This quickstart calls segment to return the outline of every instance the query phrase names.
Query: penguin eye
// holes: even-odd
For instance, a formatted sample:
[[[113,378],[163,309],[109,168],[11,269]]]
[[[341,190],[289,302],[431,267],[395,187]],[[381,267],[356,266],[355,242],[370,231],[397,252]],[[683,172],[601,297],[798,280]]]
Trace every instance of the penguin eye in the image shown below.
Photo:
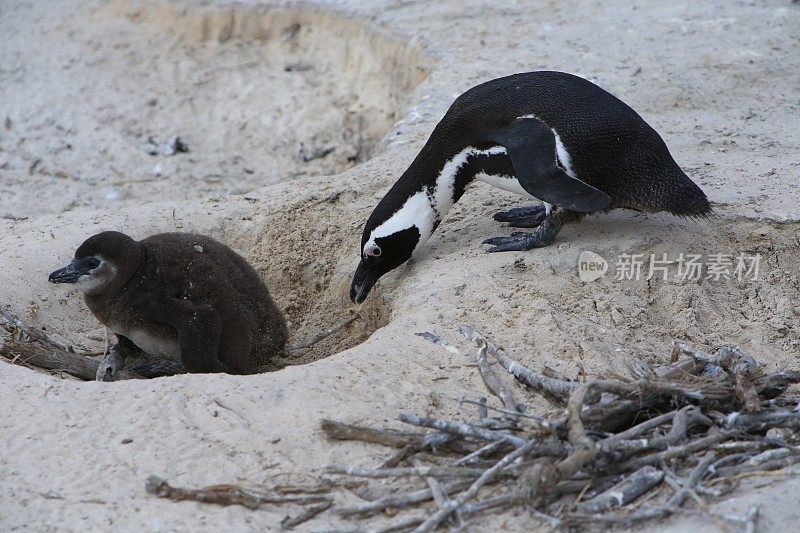
[[[370,245],[365,248],[365,255],[369,257],[380,257],[382,253],[382,251],[380,247],[376,245]]]
[[[77,260],[77,261],[81,268],[82,269],[87,272],[95,269],[101,264],[101,260],[96,256],[87,256]]]

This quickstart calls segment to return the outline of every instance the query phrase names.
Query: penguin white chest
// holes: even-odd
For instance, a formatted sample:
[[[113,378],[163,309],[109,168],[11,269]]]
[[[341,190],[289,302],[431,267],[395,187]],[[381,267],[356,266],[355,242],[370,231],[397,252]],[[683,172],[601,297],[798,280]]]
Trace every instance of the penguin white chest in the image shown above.
[[[126,337],[139,348],[150,356],[157,358],[162,358],[181,361],[181,356],[180,347],[177,338],[172,338],[156,335],[143,329],[134,329],[119,333]]]

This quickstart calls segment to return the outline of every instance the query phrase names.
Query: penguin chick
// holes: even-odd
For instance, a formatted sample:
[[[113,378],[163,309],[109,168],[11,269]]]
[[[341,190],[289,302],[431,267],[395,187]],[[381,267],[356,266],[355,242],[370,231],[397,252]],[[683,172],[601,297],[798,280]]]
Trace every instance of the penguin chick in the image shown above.
[[[152,363],[136,369],[146,374],[174,372],[175,365],[193,373],[225,372],[233,374],[250,374],[266,370],[283,351],[288,337],[286,322],[257,273],[243,258],[227,246],[209,237],[182,233],[160,233],[137,242],[121,232],[107,231],[90,237],[77,249],[73,262],[49,275],[49,282],[74,284],[84,295],[85,302],[94,316],[116,334],[117,341],[98,369],[97,380],[107,380],[123,368],[127,357],[136,354],[149,356]]]
[[[536,228],[535,232],[516,232],[506,237],[487,238],[488,252],[526,250],[551,244],[565,223],[578,221],[589,213],[623,207],[646,212],[666,211],[681,216],[705,216],[711,209],[704,192],[688,178],[675,161],[661,137],[634,110],[609,93],[585,79],[563,72],[543,71],[511,75],[475,86],[456,99],[413,162],[375,208],[364,227],[361,245],[361,258],[351,284],[350,299],[360,304],[380,277],[404,263],[433,233],[450,208],[457,202],[474,179],[545,203],[541,205],[517,208],[495,214],[494,218],[513,227]]]

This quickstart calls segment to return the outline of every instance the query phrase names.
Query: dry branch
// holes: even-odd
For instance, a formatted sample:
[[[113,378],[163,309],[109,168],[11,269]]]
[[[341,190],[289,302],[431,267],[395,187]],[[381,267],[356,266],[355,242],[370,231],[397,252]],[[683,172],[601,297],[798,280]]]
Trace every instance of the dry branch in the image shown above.
[[[292,344],[287,344],[284,349],[287,351],[294,351],[306,349],[331,336],[362,317],[358,314],[357,314],[347,319],[342,321],[330,328],[319,333],[310,339],[300,343]]]
[[[399,431],[390,429],[378,429],[335,421],[330,419],[323,419],[321,422],[321,428],[328,438],[332,440],[354,440],[394,447],[400,447],[419,442],[425,437],[425,434]]]
[[[518,403],[513,394],[500,380],[490,367],[486,357],[488,347],[485,340],[479,338],[478,343],[479,347],[478,351],[477,360],[478,367],[484,382],[489,390],[502,401],[506,409],[513,412],[521,413],[525,410],[523,405]]]
[[[206,503],[211,503],[224,506],[239,505],[252,509],[257,509],[263,505],[271,504],[275,505],[296,504],[318,504],[331,501],[327,496],[311,495],[287,496],[264,490],[263,488],[252,488],[235,485],[215,485],[199,489],[186,489],[171,486],[167,481],[156,476],[150,476],[147,480],[145,487],[147,492],[156,496],[177,501],[191,500]]]
[[[432,476],[446,478],[473,477],[479,477],[484,471],[478,468],[462,467],[406,467],[388,468],[370,469],[354,467],[346,467],[333,465],[328,467],[326,471],[332,474],[340,474],[358,477],[375,478],[425,477]]]
[[[471,326],[463,325],[459,329],[466,338],[476,343],[481,340],[486,343],[488,352],[511,374],[520,382],[530,387],[535,391],[544,394],[553,399],[564,402],[568,399],[570,395],[580,384],[548,377],[531,371],[509,356],[501,349],[493,345],[479,332]]]
[[[282,520],[280,524],[283,529],[291,529],[308,521],[330,508],[333,504],[333,500],[329,499],[316,504],[313,504],[308,506],[299,514],[293,517],[288,516]]]
[[[91,381],[95,379],[100,362],[94,359],[75,354],[54,346],[45,344],[37,340],[27,342],[13,339],[4,340],[0,339],[0,354],[8,363],[34,367],[56,372],[63,372],[83,380]],[[116,375],[120,379],[137,379],[143,377],[133,372],[126,370],[121,370]]]
[[[487,441],[505,440],[516,446],[522,446],[526,444],[527,440],[512,435],[478,427],[467,424],[407,414],[403,414],[398,418],[402,421],[415,426],[432,428],[452,434]]]
[[[408,507],[415,504],[431,500],[433,496],[431,489],[429,488],[405,494],[389,496],[372,501],[350,506],[340,507],[335,511],[342,516],[347,516],[363,514],[368,514],[382,511],[388,508],[398,509]],[[468,487],[472,483],[468,481],[457,481],[444,486],[447,492],[459,491]]]
[[[664,479],[664,472],[650,466],[645,466],[635,472],[603,493],[577,506],[578,512],[598,513],[624,506],[640,497]]]

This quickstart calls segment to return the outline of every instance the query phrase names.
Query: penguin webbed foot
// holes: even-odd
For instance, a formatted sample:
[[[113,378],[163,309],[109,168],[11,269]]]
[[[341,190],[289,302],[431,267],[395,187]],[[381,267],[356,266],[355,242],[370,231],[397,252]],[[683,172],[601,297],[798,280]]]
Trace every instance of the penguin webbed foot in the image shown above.
[[[484,240],[483,244],[493,246],[485,251],[488,253],[514,251],[524,251],[539,247],[547,246],[550,242],[544,242],[536,238],[537,233],[515,232],[509,236],[499,237],[494,237]]]
[[[514,208],[498,212],[493,215],[494,220],[508,223],[509,227],[526,228],[534,228],[539,226],[547,217],[547,211],[544,204]]]
[[[123,369],[124,367],[126,357],[118,350],[112,349],[100,363],[96,372],[96,381],[113,381],[116,373]]]
[[[535,232],[530,233],[526,232],[513,232],[510,236],[502,237],[492,237],[482,242],[493,247],[486,250],[488,253],[511,251],[523,251],[547,246],[553,242],[560,231],[561,227],[561,222],[559,216],[555,215],[546,218]]]

